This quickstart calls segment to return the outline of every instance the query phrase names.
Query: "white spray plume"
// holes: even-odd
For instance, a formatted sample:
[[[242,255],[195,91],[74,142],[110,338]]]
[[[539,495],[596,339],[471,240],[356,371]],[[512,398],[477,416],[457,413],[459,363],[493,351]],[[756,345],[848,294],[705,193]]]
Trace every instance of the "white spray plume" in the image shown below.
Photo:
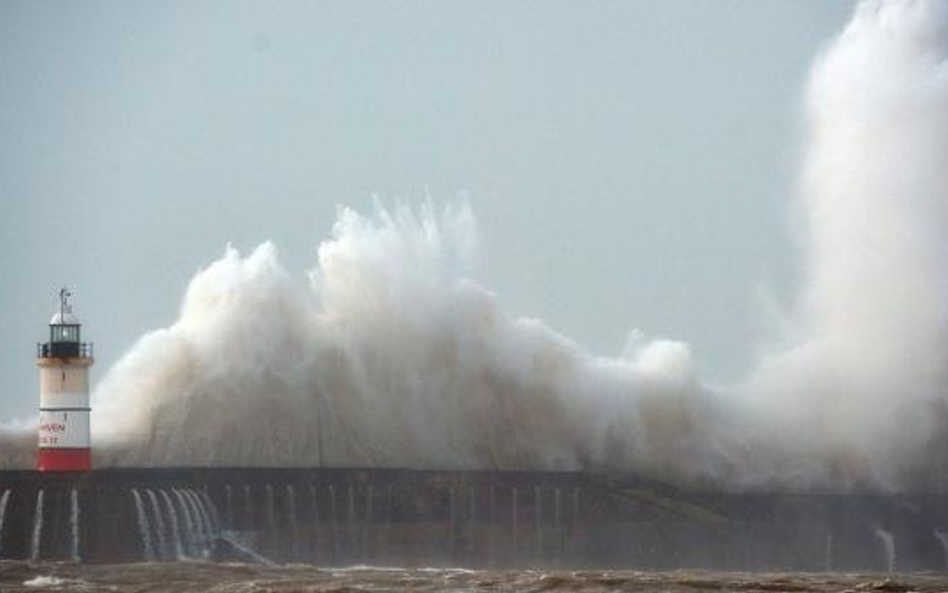
[[[506,316],[492,295],[468,278],[476,250],[476,225],[468,207],[377,210],[371,217],[341,210],[330,240],[322,243],[309,290],[300,289],[279,264],[274,246],[264,243],[245,258],[232,249],[191,281],[177,323],[147,335],[106,375],[94,394],[94,437],[100,465],[298,465],[469,468],[617,469],[682,480],[708,479],[743,486],[775,484],[803,486],[932,484],[945,457],[948,392],[948,83],[948,4],[940,0],[862,2],[849,25],[814,65],[806,98],[808,135],[799,195],[805,276],[786,347],[763,359],[745,381],[730,389],[710,390],[699,383],[687,345],[669,341],[647,342],[634,331],[621,357],[595,357],[539,321]]]
[[[429,205],[417,213],[406,206],[364,217],[350,210],[341,211],[330,241],[322,243],[310,293],[298,289],[278,263],[274,247],[265,243],[244,259],[233,249],[191,281],[177,324],[146,336],[103,380],[94,398],[96,442],[114,455],[111,460],[122,465],[307,465],[466,468],[578,468],[595,466],[651,467],[664,458],[698,453],[700,428],[690,424],[688,414],[698,391],[687,346],[668,342],[648,344],[626,358],[600,361],[536,321],[510,318],[499,309],[494,297],[464,277],[476,243],[475,221],[467,205],[438,212]]]
[[[785,477],[814,481],[863,481],[894,486],[938,471],[933,449],[944,448],[945,405],[948,401],[948,179],[948,3],[933,1],[860,3],[850,24],[814,66],[807,95],[808,133],[799,207],[804,226],[805,283],[795,315],[798,337],[792,347],[764,361],[743,388],[758,401],[763,432],[772,436],[774,453],[794,460],[772,468]]]

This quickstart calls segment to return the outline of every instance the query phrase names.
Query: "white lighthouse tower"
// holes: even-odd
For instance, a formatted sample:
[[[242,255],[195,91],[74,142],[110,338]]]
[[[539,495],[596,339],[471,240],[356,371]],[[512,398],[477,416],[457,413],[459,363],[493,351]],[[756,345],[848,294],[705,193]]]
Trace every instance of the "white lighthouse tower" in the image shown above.
[[[80,342],[80,322],[73,313],[69,298],[71,294],[65,287],[60,290],[60,307],[49,323],[49,342],[37,344],[37,362],[40,378],[40,399],[37,467],[38,471],[91,471],[90,411],[89,396],[89,369],[93,363],[92,344]]]

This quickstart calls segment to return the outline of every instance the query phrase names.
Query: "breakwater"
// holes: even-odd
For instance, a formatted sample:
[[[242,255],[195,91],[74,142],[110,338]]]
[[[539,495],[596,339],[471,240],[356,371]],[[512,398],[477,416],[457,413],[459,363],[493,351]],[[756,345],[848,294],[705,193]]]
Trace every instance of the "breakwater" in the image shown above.
[[[465,472],[365,469],[318,469],[202,468],[198,469],[112,469],[83,474],[45,474],[23,471],[0,472],[0,559],[55,560],[106,563],[187,559],[234,559],[264,563],[303,562],[326,566],[365,564],[394,566],[543,567],[703,568],[720,570],[859,571],[948,570],[948,497],[940,495],[804,494],[768,493],[740,494],[708,490],[689,490],[620,475],[560,472]]]

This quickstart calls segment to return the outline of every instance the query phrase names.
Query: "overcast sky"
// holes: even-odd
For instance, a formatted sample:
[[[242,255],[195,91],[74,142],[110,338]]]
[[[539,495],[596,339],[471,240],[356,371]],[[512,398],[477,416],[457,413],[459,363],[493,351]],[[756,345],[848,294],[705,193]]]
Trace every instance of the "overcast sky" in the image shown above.
[[[33,344],[44,339],[60,283],[72,285],[85,336],[97,343],[93,381],[144,332],[173,323],[186,284],[195,271],[221,255],[228,241],[244,251],[269,238],[277,244],[286,267],[303,283],[319,242],[327,236],[338,204],[369,212],[373,199],[448,202],[466,193],[480,224],[484,255],[476,280],[496,292],[508,312],[538,317],[598,353],[618,353],[630,329],[690,342],[705,380],[733,381],[749,366],[762,332],[760,294],[769,292],[782,302],[792,297],[797,271],[789,213],[800,145],[800,100],[810,62],[848,18],[852,3],[809,0],[562,2],[35,2],[0,0],[0,317],[4,354],[0,359],[0,421],[30,416],[39,400]]]

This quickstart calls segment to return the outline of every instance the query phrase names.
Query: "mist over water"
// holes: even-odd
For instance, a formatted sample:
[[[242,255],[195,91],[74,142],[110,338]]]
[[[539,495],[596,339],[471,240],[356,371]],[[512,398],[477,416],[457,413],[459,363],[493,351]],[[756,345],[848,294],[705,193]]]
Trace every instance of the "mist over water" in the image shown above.
[[[869,484],[886,488],[931,483],[940,475],[948,394],[948,124],[948,3],[933,0],[910,2],[863,2],[842,34],[816,60],[806,93],[806,142],[795,214],[800,225],[803,283],[787,319],[790,335],[775,337],[768,353],[739,385],[714,390],[699,382],[688,346],[675,341],[646,341],[634,332],[622,355],[598,358],[538,320],[509,316],[489,291],[469,278],[477,253],[477,224],[468,206],[378,209],[369,215],[341,209],[330,238],[321,243],[308,287],[284,271],[273,244],[262,244],[245,257],[232,248],[191,280],[176,323],[145,335],[106,375],[93,394],[93,437],[98,465],[149,466],[218,465],[378,466],[440,468],[623,469],[676,480],[708,480],[740,486],[780,485],[803,486]],[[33,432],[0,431],[5,466],[32,465]]]

